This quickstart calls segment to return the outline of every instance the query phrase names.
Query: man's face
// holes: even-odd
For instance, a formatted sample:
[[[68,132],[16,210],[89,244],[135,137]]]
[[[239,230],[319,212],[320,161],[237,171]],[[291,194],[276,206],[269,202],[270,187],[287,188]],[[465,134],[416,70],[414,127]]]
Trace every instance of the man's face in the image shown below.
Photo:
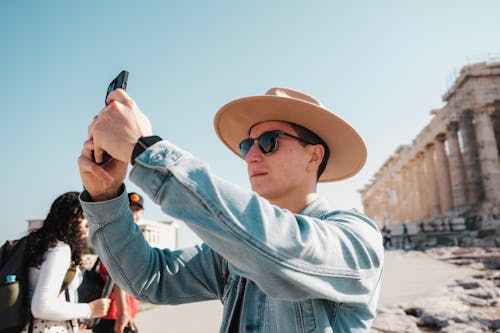
[[[306,173],[306,167],[310,159],[310,156],[307,150],[307,146],[303,146],[298,140],[283,135],[279,135],[276,151],[266,155],[260,149],[256,140],[245,157],[250,183],[253,190],[263,197],[271,201],[276,201],[286,195],[289,195],[302,190],[304,184],[309,179],[310,175]],[[288,123],[279,121],[268,121],[257,124],[252,128],[249,137],[256,138],[263,133],[274,130],[279,130],[297,136],[297,134]]]
[[[132,204],[134,205],[130,205],[130,208],[134,216],[134,222],[136,223],[142,218],[143,212],[143,208],[138,205]]]

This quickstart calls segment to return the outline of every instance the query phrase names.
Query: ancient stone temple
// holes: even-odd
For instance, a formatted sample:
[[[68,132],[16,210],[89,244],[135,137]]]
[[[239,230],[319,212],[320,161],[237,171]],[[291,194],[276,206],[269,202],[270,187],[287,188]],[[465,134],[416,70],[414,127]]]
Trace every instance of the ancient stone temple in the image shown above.
[[[433,118],[409,145],[401,145],[386,161],[364,188],[360,190],[365,213],[381,226],[388,223],[394,227],[405,223],[413,228],[423,229],[427,227],[446,226],[451,229],[455,226],[475,230],[500,230],[500,163],[499,159],[500,141],[500,62],[475,64],[464,67],[454,85],[442,96],[446,104],[443,108],[431,111]]]

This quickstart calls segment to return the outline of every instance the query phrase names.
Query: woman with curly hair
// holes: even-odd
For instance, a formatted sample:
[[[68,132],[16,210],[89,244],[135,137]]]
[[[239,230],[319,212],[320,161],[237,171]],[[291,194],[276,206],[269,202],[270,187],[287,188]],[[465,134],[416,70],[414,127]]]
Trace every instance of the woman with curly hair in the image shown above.
[[[42,227],[29,235],[27,247],[27,259],[30,267],[29,272],[31,303],[31,310],[34,320],[25,327],[24,332],[31,332],[29,326],[32,325],[32,332],[78,332],[77,318],[97,318],[105,315],[109,307],[109,299],[103,298],[87,303],[76,303],[77,297],[77,289],[82,280],[82,274],[79,268],[82,258],[82,253],[86,246],[86,240],[88,232],[88,222],[84,217],[78,197],[79,192],[67,192],[56,199],[53,203]],[[62,291],[63,281],[68,278],[66,274],[71,267],[76,269],[74,277]]]

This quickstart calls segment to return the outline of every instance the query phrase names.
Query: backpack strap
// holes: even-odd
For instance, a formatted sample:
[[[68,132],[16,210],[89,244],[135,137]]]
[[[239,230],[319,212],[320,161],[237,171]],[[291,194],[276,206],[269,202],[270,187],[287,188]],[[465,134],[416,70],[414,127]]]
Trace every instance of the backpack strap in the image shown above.
[[[64,291],[66,300],[68,302],[70,302],[70,296],[68,287],[74,278],[76,274],[76,270],[77,268],[74,262],[72,261],[65,275],[60,291],[60,293]],[[75,329],[74,324],[75,326],[74,320],[68,320],[68,322],[71,328],[72,332],[75,332]]]
[[[97,268],[100,261],[100,259],[98,256],[91,270],[93,271],[97,271]]]
[[[8,245],[8,241],[6,241],[0,248],[0,267],[2,267],[3,266],[5,262],[3,261],[5,261],[3,255],[4,251]]]
[[[76,266],[74,262],[71,262],[70,266],[67,271],[64,278],[62,285],[60,289],[60,293],[64,290],[68,289],[67,288],[74,278],[76,274]]]

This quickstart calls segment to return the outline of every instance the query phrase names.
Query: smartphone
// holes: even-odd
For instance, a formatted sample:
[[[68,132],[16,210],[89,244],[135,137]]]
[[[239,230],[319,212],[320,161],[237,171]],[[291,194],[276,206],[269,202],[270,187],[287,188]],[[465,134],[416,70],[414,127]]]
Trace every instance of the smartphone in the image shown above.
[[[126,90],[128,80],[129,72],[124,70],[108,85],[108,87],[105,99],[105,104],[108,105],[106,101],[109,94],[116,89],[120,88],[124,90]]]
[[[124,90],[126,90],[128,80],[129,72],[124,70],[120,72],[120,73],[116,78],[112,80],[110,84],[108,86],[105,99],[105,104],[108,105],[107,100],[108,95],[113,91],[116,89],[120,88]],[[102,162],[98,163],[100,165],[104,164],[112,157],[106,152],[104,152]],[[95,162],[95,158],[93,154],[92,158],[93,157],[94,162]]]

